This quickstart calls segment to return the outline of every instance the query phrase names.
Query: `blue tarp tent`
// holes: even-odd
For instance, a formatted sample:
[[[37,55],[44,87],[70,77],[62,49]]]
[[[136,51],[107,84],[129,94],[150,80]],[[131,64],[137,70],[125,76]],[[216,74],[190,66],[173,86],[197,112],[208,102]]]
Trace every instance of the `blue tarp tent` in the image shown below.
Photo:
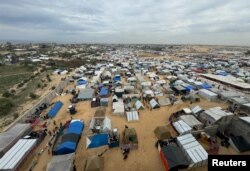
[[[48,113],[48,116],[51,117],[51,118],[56,116],[56,115],[63,105],[63,104],[61,101],[57,101],[54,105],[50,110]]]
[[[229,74],[225,71],[221,71],[216,73],[218,75],[224,76],[227,76]]]
[[[67,154],[75,152],[77,145],[77,143],[76,142],[72,142],[68,141],[69,142],[65,142],[61,144],[57,147],[56,151],[55,151],[57,155]]]
[[[69,126],[67,130],[66,134],[68,134],[72,133],[80,135],[81,134],[83,129],[84,129],[84,124],[80,121],[73,121]]]
[[[195,87],[191,85],[186,85],[188,86],[184,86],[185,88],[188,92],[194,90],[195,88]]]
[[[204,83],[200,86],[204,89],[209,89],[213,87],[209,84],[205,83]]]
[[[87,137],[87,144],[86,142],[87,148],[96,148],[102,146],[108,145],[109,138],[108,134],[96,134],[96,135],[89,137]]]
[[[77,82],[77,85],[82,85],[87,84],[87,80],[81,79],[80,78]]]
[[[113,79],[116,83],[116,81],[121,81],[121,79],[120,75],[116,75],[116,77],[115,75]]]
[[[100,92],[99,95],[102,96],[107,96],[108,94],[108,88],[106,87],[102,87]]]

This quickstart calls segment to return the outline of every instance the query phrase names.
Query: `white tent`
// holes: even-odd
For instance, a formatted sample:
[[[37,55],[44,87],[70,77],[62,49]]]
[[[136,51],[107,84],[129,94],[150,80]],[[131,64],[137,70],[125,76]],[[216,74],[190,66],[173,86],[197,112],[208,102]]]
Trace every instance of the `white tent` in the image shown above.
[[[188,134],[184,135],[177,137],[177,143],[181,148],[185,155],[187,159],[191,164],[190,163],[190,167],[197,167],[207,165],[208,155],[208,154],[206,151],[200,144],[193,136],[192,134]]]
[[[113,102],[113,114],[116,115],[124,115],[124,110],[125,112],[124,107],[124,103],[121,101],[117,101],[119,102]]]
[[[139,121],[139,116],[137,111],[131,111],[126,113],[128,122],[135,121]]]
[[[178,133],[181,135],[188,134],[186,133],[191,133],[192,128],[188,125],[182,120],[178,120],[180,121],[173,122],[173,125]]]
[[[214,93],[208,90],[204,89],[200,89],[198,92],[200,96],[201,96],[209,101],[215,101],[217,98],[217,94]]]
[[[135,106],[137,110],[144,109],[144,107],[142,103],[140,102],[142,101],[137,100],[135,104]]]
[[[103,121],[103,129],[102,127],[103,131],[104,132],[108,132],[112,129],[111,126],[111,119],[107,117],[105,117],[105,119]]]
[[[182,120],[188,125],[192,128],[194,127],[201,128],[202,128],[203,124],[199,121],[192,115],[181,115],[183,116],[178,117]]]
[[[160,108],[160,106],[155,99],[151,99],[149,103],[151,108],[153,109]]]
[[[30,150],[31,152],[36,144],[37,140],[38,139],[20,139],[9,151],[5,153],[5,155],[1,158],[0,159],[0,170],[17,170],[18,167],[24,160],[30,152]]]

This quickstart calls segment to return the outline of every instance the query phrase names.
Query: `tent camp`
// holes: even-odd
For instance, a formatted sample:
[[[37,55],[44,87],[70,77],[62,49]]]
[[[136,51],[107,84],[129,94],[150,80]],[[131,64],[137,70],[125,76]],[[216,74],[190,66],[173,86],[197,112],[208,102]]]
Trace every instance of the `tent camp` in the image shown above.
[[[98,107],[94,115],[95,118],[105,118],[106,108],[107,107]]]
[[[178,147],[174,144],[169,144],[171,145],[164,146],[161,148],[159,148],[160,156],[162,160],[166,171],[175,171],[181,169],[187,169],[190,163],[187,160],[184,155],[184,154],[179,147]]]
[[[109,135],[107,134],[96,134],[92,136],[88,136],[86,139],[86,147],[89,148],[96,148],[102,146],[108,145],[109,141]]]
[[[123,101],[119,101],[117,102],[113,102],[113,108],[112,106],[113,112],[113,114],[116,115],[124,115],[125,109],[124,110],[124,105]]]
[[[3,157],[0,158],[0,170],[3,171],[12,171],[17,170],[17,169],[35,147],[36,145],[37,139],[21,139],[17,141],[17,142],[9,151],[5,153]]]
[[[128,122],[137,121],[139,121],[139,116],[137,111],[128,111],[130,112],[126,112],[126,114]]]
[[[151,99],[149,102],[151,108],[153,109],[160,108],[160,106],[155,99]]]
[[[177,139],[177,143],[181,148],[185,155],[187,160],[188,160],[190,164],[191,162],[190,167],[197,167],[207,165],[208,155],[208,154],[206,151],[200,144],[193,136],[192,134],[184,134],[186,135],[178,136]]]
[[[91,100],[93,98],[94,94],[94,90],[91,88],[88,88],[81,90],[79,93],[77,98],[80,100]]]
[[[170,132],[167,128],[166,126],[159,126],[155,128],[154,132],[156,136],[159,140],[170,139],[172,136]]]
[[[137,100],[135,104],[135,105],[136,110],[140,110],[145,108],[144,107],[140,100]]]
[[[69,154],[53,156],[50,162],[48,163],[46,171],[72,171],[73,169],[73,163],[75,155],[75,153],[69,153]]]
[[[0,133],[0,158],[15,144],[18,140],[26,135],[28,135],[32,130],[32,128],[30,124],[18,123],[16,123],[6,131]]]
[[[103,157],[95,156],[91,156],[84,160],[84,171],[103,171],[104,167],[104,159]]]
[[[175,129],[179,134],[179,135],[183,135],[189,133],[191,133],[192,128],[188,125],[182,120],[178,120],[180,121],[173,122],[173,126]]]
[[[57,101],[53,106],[48,113],[48,116],[52,118],[56,116],[56,115],[59,111],[63,105],[64,104],[60,101]]]

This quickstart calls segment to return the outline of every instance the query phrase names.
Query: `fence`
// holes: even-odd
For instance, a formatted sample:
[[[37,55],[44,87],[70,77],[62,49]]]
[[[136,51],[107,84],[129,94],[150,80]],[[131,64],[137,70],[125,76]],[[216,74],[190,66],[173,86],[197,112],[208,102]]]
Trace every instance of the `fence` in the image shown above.
[[[16,120],[4,129],[4,131],[8,129],[13,125],[16,123],[20,122],[24,122],[26,118],[32,115],[36,112],[37,108],[38,108],[43,104],[45,103],[48,104],[52,101],[52,99],[56,97],[56,95],[61,93],[65,86],[68,84],[69,80],[70,79],[67,79],[63,80],[56,86],[54,90],[50,91],[47,95],[43,96],[37,103],[33,105],[33,107],[26,111],[23,115],[19,116]]]

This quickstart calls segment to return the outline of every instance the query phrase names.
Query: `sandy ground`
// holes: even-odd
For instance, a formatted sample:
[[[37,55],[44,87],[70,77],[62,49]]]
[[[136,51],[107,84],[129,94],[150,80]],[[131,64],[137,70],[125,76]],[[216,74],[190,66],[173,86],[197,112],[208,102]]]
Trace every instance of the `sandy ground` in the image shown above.
[[[197,105],[197,103],[191,105],[188,103],[184,103],[172,106],[162,107],[159,109],[155,109],[151,111],[149,109],[141,110],[140,113],[140,120],[137,122],[128,123],[125,117],[113,116],[112,113],[112,103],[109,103],[109,106],[105,115],[112,119],[112,128],[118,128],[120,133],[123,131],[125,124],[136,129],[138,136],[139,146],[138,150],[131,151],[126,161],[124,161],[120,148],[114,148],[107,151],[104,155],[104,171],[111,171],[115,170],[126,171],[152,171],[154,170],[159,171],[164,170],[164,166],[160,158],[158,151],[154,145],[157,140],[153,132],[157,126],[168,125],[174,136],[176,134],[169,124],[168,119],[172,113],[185,107],[190,107]],[[104,151],[108,147],[104,147],[93,149],[86,149],[86,136],[87,130],[89,126],[90,121],[96,109],[90,107],[90,101],[86,101],[77,103],[77,114],[73,115],[73,119],[83,119],[85,123],[84,131],[77,148],[75,161],[77,170],[83,170],[83,159],[86,157],[99,154]],[[70,93],[66,95],[57,97],[53,100],[55,101],[60,99],[64,104],[60,111],[54,119],[57,123],[61,122],[63,123],[70,119],[70,115],[67,111],[67,108],[70,104],[69,100],[71,97]],[[37,164],[33,170],[36,171],[42,171],[46,170],[47,163],[51,160],[52,156],[48,153],[47,148],[41,155],[38,160]],[[35,159],[35,154],[45,147],[48,141],[48,135],[44,141],[30,158],[30,160],[27,160],[21,168],[21,170],[28,170]],[[219,106],[226,108],[228,104],[222,103],[216,103],[208,102],[202,99],[199,105],[205,109],[212,107]],[[53,129],[52,119],[48,127],[50,131]],[[224,153],[233,153],[226,148]],[[206,167],[197,169],[200,170],[206,170]],[[35,128],[40,130],[40,127]]]

